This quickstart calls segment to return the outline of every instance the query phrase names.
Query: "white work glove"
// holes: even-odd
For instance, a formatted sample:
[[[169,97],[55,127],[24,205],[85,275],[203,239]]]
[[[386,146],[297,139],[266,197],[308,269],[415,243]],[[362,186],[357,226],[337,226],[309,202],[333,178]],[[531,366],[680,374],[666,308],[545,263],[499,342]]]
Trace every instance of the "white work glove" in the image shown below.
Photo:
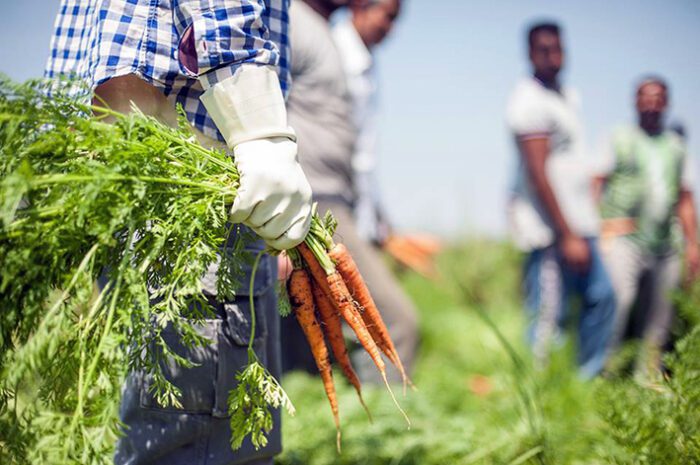
[[[295,132],[286,125],[286,111],[277,75],[271,67],[246,64],[240,67],[233,76],[222,81],[209,88],[200,98],[233,152],[240,177],[238,194],[232,206],[230,220],[235,223],[243,223],[249,226],[272,247],[281,250],[291,248],[302,242],[309,229],[311,217],[311,188],[298,162]]]
[[[232,206],[230,220],[235,223],[244,223],[249,226],[271,246],[280,250],[291,248],[302,242],[309,229],[311,217],[311,188],[297,160],[297,146],[295,142],[283,136],[240,143],[234,149],[234,155],[240,175],[240,185],[237,196]]]

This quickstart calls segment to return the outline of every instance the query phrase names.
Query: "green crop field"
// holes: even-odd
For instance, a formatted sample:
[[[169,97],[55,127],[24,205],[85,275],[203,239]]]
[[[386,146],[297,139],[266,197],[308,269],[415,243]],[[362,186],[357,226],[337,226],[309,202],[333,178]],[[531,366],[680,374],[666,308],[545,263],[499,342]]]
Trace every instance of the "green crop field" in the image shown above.
[[[573,338],[553,355],[547,368],[534,368],[524,340],[524,321],[520,306],[519,275],[521,256],[509,246],[489,241],[471,241],[447,250],[440,258],[441,277],[433,283],[410,273],[402,273],[402,281],[420,311],[422,345],[414,380],[419,389],[399,399],[413,422],[410,431],[383,387],[365,387],[368,404],[375,418],[371,425],[348,384],[342,385],[339,392],[343,438],[341,455],[335,450],[335,430],[320,380],[299,372],[290,374],[282,381],[297,409],[296,417],[284,416],[284,452],[278,459],[279,465],[365,464],[369,465],[556,464],[700,464],[700,334],[690,328],[699,311],[697,296],[683,295],[677,297],[685,319],[676,331],[680,350],[666,361],[674,376],[653,383],[639,384],[623,372],[590,382],[580,381],[574,368]]]

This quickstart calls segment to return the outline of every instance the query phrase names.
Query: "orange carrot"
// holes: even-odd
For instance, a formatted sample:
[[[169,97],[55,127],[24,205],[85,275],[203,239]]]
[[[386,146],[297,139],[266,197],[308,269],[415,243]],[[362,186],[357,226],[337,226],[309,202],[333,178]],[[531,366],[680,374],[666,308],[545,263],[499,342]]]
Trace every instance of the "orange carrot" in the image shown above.
[[[326,295],[330,296],[331,294],[330,288],[326,279],[327,273],[319,263],[312,251],[304,242],[296,248],[302,256],[308,268],[309,272],[316,283],[323,291]]]
[[[324,333],[326,334],[329,344],[335,359],[341,368],[346,378],[356,389],[359,399],[371,422],[372,420],[371,414],[362,397],[360,380],[352,366],[342,331],[342,325],[341,320],[333,304],[328,297],[318,286],[312,285],[314,298]]]
[[[410,427],[410,420],[397,401],[389,384],[386,375],[386,367],[380,353],[379,349],[371,336],[341,275],[335,270],[327,271],[321,266],[313,251],[303,242],[297,248],[306,262],[313,277],[324,291],[344,319],[355,333],[360,343],[366,350],[377,367],[390,394],[392,399]]]
[[[385,366],[378,349],[367,329],[341,276],[336,272],[330,273],[326,273],[320,265],[311,251],[306,244],[302,243],[298,247],[313,277],[333,303],[341,315],[354,331],[362,345],[369,354],[380,372],[385,372]]]
[[[364,309],[361,315],[371,335],[378,345],[393,364],[398,368],[404,382],[404,387],[409,381],[399,356],[379,311],[362,277],[356,264],[344,244],[335,244],[328,254],[335,263],[338,272],[344,280],[351,294]]]
[[[320,325],[315,316],[313,295],[310,278],[304,269],[295,269],[290,276],[288,290],[291,305],[310,346],[315,361],[322,378],[324,388],[330,403],[337,431],[336,443],[340,453],[340,441],[341,437],[337,397],[333,381],[332,371],[328,352]]]
[[[336,305],[341,315],[356,334],[360,343],[369,354],[380,372],[385,373],[385,365],[377,345],[368,330],[342,277],[337,271],[326,276],[329,286],[331,299]]]

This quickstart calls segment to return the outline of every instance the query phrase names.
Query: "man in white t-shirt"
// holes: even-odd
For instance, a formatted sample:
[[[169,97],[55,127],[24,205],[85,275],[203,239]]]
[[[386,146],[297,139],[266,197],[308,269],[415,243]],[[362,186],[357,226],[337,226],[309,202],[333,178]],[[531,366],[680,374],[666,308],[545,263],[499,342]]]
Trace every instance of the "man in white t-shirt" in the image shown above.
[[[526,305],[531,322],[529,336],[536,357],[541,360],[546,358],[549,344],[565,322],[568,303],[574,295],[580,297],[582,305],[578,327],[578,362],[583,377],[594,377],[604,366],[607,345],[614,319],[615,296],[598,252],[597,239],[599,224],[591,190],[592,171],[583,149],[583,131],[578,115],[578,97],[574,92],[561,86],[558,78],[563,62],[563,52],[558,24],[542,23],[531,27],[528,33],[529,57],[533,67],[533,75],[519,82],[510,98],[507,111],[507,121],[519,154],[519,162],[509,208],[509,218],[514,240],[518,246],[529,253],[524,272]]]

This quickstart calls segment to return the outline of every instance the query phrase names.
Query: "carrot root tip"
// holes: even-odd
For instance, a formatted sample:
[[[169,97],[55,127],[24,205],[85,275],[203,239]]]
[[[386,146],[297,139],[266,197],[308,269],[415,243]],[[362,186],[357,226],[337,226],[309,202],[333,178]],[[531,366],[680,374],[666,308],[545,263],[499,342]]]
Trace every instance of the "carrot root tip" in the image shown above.
[[[409,418],[406,413],[400,405],[394,394],[392,389],[388,382],[385,372],[382,372],[382,377],[385,384],[394,403],[403,416],[407,424],[407,429],[411,429],[411,422]]]
[[[368,417],[370,423],[373,424],[373,418],[369,409],[364,400],[360,391],[361,390],[357,390],[358,394],[359,400]]]

